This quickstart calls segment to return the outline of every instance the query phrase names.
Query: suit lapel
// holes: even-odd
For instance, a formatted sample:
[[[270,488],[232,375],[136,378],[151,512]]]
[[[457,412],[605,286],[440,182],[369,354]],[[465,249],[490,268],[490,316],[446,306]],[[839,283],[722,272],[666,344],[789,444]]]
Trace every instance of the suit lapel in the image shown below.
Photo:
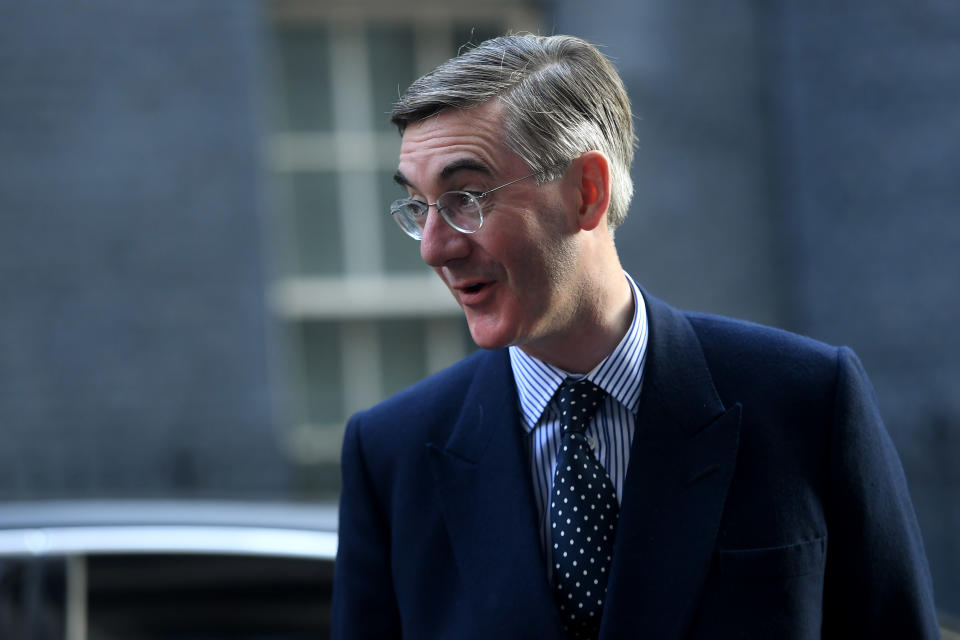
[[[556,637],[558,632],[555,608],[548,583],[538,536],[538,524],[530,476],[530,466],[524,447],[516,392],[506,350],[490,352],[480,365],[464,400],[460,416],[447,443],[428,444],[430,462],[456,561],[464,578],[464,585],[477,611],[481,628],[490,625],[512,631],[511,637]]]
[[[717,394],[696,335],[684,315],[645,293],[648,311],[650,337],[644,381],[628,472],[626,477],[601,638],[634,638],[642,631],[643,636],[667,640],[681,638],[687,633],[710,563],[726,495],[734,468],[739,439],[740,405],[725,410]]]

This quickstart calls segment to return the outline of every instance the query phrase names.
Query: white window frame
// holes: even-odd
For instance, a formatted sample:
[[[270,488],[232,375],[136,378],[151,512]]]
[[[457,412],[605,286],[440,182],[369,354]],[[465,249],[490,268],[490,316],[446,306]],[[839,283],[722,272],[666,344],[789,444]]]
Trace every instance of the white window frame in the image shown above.
[[[375,216],[385,215],[386,203],[378,202],[377,172],[393,172],[399,150],[399,136],[394,132],[373,129],[372,81],[368,72],[365,29],[369,22],[409,24],[415,30],[415,57],[418,76],[429,71],[455,51],[454,24],[473,21],[486,24],[497,22],[514,31],[539,32],[538,12],[529,4],[508,1],[394,2],[275,0],[269,4],[269,15],[275,26],[321,24],[328,30],[333,131],[272,133],[267,145],[267,164],[274,174],[304,171],[333,172],[338,178],[343,276],[316,276],[298,275],[282,277],[270,286],[271,309],[283,321],[298,324],[317,320],[342,322],[341,358],[344,394],[343,405],[347,416],[379,401],[384,396],[379,377],[368,373],[380,368],[381,348],[376,322],[389,318],[421,317],[429,336],[425,356],[428,372],[436,371],[465,356],[462,312],[439,278],[425,267],[422,273],[387,273],[383,263],[382,225]],[[298,424],[287,431],[284,447],[294,460],[305,464],[338,461],[344,424]],[[293,363],[301,380],[306,379],[303,361]],[[294,352],[303,351],[302,333],[293,331],[301,343],[292,345]]]

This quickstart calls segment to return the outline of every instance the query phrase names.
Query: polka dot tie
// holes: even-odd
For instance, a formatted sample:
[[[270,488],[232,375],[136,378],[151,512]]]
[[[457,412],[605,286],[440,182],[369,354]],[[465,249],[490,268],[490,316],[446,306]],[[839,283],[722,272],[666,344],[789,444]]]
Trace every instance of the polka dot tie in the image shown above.
[[[565,382],[557,392],[556,397],[561,412],[562,438],[557,460],[550,511],[551,521],[554,592],[566,633],[570,639],[595,639],[598,634],[607,585],[618,513],[618,506],[615,489],[605,470],[596,459],[585,432],[607,393],[586,379],[575,382]]]

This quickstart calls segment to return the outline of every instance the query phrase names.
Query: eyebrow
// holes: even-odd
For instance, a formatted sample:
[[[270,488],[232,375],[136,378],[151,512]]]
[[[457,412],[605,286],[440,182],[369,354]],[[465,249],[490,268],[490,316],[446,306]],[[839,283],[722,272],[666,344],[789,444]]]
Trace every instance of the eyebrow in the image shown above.
[[[440,173],[440,179],[446,180],[456,173],[463,171],[473,171],[488,176],[492,175],[492,172],[486,164],[478,160],[471,158],[463,158],[454,161],[444,167]],[[394,182],[403,187],[413,187],[412,184],[400,170],[397,170],[393,177]]]

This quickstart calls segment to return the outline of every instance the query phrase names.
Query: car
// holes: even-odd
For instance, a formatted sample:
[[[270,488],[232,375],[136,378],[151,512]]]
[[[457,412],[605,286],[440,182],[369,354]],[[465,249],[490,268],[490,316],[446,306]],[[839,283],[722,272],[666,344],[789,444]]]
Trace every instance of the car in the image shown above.
[[[333,567],[337,544],[337,515],[335,506],[263,502],[148,500],[58,501],[10,502],[0,505],[0,638],[21,640],[102,640],[150,638],[180,639],[314,640],[328,637]]]

